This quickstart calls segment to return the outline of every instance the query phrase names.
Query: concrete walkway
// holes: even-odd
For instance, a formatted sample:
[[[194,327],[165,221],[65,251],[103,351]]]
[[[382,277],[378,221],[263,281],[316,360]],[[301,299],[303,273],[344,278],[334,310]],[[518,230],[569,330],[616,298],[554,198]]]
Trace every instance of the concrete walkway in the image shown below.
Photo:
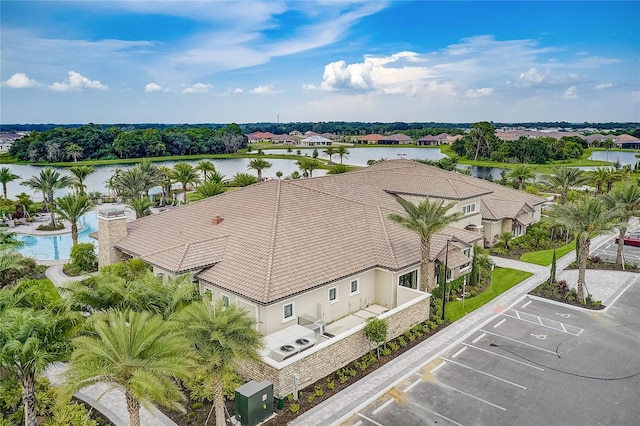
[[[104,384],[90,385],[74,395],[85,402],[94,407],[117,426],[130,426],[128,411],[124,394],[122,389],[112,384]],[[140,411],[140,420],[142,426],[177,426],[174,422],[155,407],[146,408],[141,406]],[[49,267],[46,271],[46,275],[53,283],[57,287],[61,287],[71,281],[79,281],[87,278],[87,275],[72,277],[67,276],[63,271],[63,263],[61,262]],[[48,368],[45,374],[52,384],[57,385],[62,383],[62,375],[65,369],[65,363],[55,363]]]
[[[352,416],[439,356],[451,345],[457,342],[461,342],[492,319],[497,314],[524,297],[533,289],[549,277],[550,268],[513,260],[493,257],[498,267],[506,267],[531,272],[533,275],[480,308],[467,315],[367,376],[292,421],[290,425],[313,426],[338,425]],[[639,284],[638,274],[623,272],[625,279],[608,271],[587,270],[587,285],[595,297],[596,288],[606,288],[607,293],[612,293],[613,297],[633,282]],[[557,261],[557,270],[562,272],[576,257],[572,251]],[[596,237],[592,243],[592,249],[604,244],[612,235]]]

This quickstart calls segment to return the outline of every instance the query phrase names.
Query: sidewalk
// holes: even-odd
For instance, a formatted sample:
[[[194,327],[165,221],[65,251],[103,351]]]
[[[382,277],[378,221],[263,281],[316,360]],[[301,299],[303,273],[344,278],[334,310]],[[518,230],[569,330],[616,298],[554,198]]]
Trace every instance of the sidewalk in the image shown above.
[[[75,394],[76,397],[94,407],[117,426],[129,426],[129,416],[126,402],[124,394],[121,389],[109,384],[97,384],[85,388]],[[153,406],[150,411],[141,405],[140,410],[140,416],[141,426],[177,426],[174,422]],[[57,287],[64,286],[65,283],[72,281],[79,281],[89,277],[86,275],[70,277],[63,273],[63,263],[59,263],[51,266],[46,271],[46,275],[53,283]],[[60,384],[62,380],[61,375],[64,371],[65,367],[65,363],[55,363],[48,368],[45,374],[52,384]]]
[[[456,342],[464,340],[489,321],[497,314],[524,297],[530,291],[549,277],[550,268],[509,259],[492,258],[499,267],[506,267],[531,272],[533,275],[485,305],[462,318],[367,376],[292,421],[289,425],[298,426],[312,426],[339,425],[401,382],[408,376],[413,374],[429,363]],[[593,292],[595,288],[604,285],[609,288],[624,289],[629,281],[621,282],[609,272],[590,270],[587,274],[588,284]],[[557,270],[562,271],[575,259],[575,253],[571,252],[557,261]],[[612,235],[596,237],[592,242],[592,250],[604,244]],[[636,274],[622,272],[628,277]]]

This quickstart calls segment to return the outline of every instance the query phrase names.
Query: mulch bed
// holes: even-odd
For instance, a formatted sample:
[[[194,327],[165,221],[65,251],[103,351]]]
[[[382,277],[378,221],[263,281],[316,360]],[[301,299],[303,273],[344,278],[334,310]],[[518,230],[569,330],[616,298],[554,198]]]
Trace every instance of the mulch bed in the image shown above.
[[[547,282],[544,282],[528,293],[535,296],[536,296],[579,307],[592,310],[599,310],[604,309],[605,306],[599,301],[594,301],[588,298],[586,302],[582,303],[576,298],[571,298],[569,295],[569,291],[559,291],[557,283],[551,285]]]
[[[347,381],[340,383],[337,371],[300,390],[298,402],[285,399],[284,409],[278,409],[278,400],[274,402],[275,416],[264,424],[268,426],[274,426],[285,425],[307,411],[373,372],[449,325],[449,323],[444,323],[439,326],[423,334],[412,341],[406,338],[406,345],[387,355],[380,355],[380,359],[369,365],[363,370],[356,364],[357,360],[349,364],[339,371],[346,372]],[[193,401],[188,401],[184,406],[188,409],[183,413],[175,411],[162,407],[157,407],[176,423],[181,426],[194,425],[204,425],[206,419],[211,408],[211,403],[206,401],[201,405]],[[234,402],[226,400],[227,411],[234,416]],[[214,414],[212,414],[208,424],[213,426],[215,422]],[[333,389],[327,388],[328,381],[333,381],[334,385]],[[298,409],[294,412],[291,408],[294,403],[298,405]],[[316,391],[316,386],[323,392],[320,396]],[[310,395],[314,395],[312,403],[308,399]],[[398,341],[395,339],[386,344]],[[184,391],[187,396],[189,391]]]

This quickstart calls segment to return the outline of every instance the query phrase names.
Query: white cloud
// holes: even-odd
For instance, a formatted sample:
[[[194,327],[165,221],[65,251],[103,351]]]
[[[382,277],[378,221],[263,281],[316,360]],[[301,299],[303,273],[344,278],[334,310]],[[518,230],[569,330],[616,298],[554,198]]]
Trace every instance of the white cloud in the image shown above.
[[[196,93],[206,93],[211,89],[214,87],[210,84],[200,83],[196,83],[191,86],[182,90],[182,93],[187,93],[191,94]]]
[[[241,88],[235,88],[233,91],[233,93],[238,94],[240,94],[244,92],[245,91]]]
[[[272,94],[277,93],[274,89],[272,85],[260,85],[250,91],[251,93],[256,94]]]
[[[69,71],[68,74],[69,78],[62,82],[56,82],[52,84],[49,88],[54,91],[70,91],[87,89],[102,90],[107,90],[109,86],[103,85],[99,80],[91,80],[74,71]]]
[[[601,90],[610,88],[613,86],[612,83],[602,83],[595,86],[594,85],[594,90]]]
[[[484,88],[474,89],[470,89],[465,92],[465,96],[468,98],[479,98],[489,96],[493,93],[493,88],[490,88],[486,87]]]
[[[563,95],[563,98],[566,99],[578,99],[577,88],[574,84],[566,89]]]
[[[149,93],[153,92],[162,91],[162,87],[158,84],[154,82],[153,82],[146,85],[145,86],[145,92]]]
[[[520,74],[520,82],[524,85],[528,85],[540,83],[545,80],[545,74],[541,73],[535,68],[531,68],[526,72]]]
[[[30,88],[39,85],[37,81],[29,78],[25,73],[17,73],[12,75],[9,79],[5,81],[2,85],[7,87],[19,89],[26,88]]]

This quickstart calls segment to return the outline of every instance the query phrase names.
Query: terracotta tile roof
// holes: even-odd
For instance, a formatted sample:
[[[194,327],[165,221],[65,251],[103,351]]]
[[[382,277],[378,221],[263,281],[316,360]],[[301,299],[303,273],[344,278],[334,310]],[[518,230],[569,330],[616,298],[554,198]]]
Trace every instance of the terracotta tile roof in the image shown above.
[[[377,164],[354,172],[300,180],[270,180],[140,219],[128,224],[128,235],[117,243],[117,247],[161,268],[175,272],[199,270],[198,278],[262,304],[268,304],[374,267],[396,270],[419,264],[420,259],[419,240],[414,233],[389,220],[390,212],[403,212],[391,190],[431,196],[435,193],[444,194],[444,187],[457,191],[452,197],[490,196],[499,190],[485,181],[406,160],[395,160]],[[430,256],[433,260],[443,251],[447,239],[456,238],[470,245],[483,239],[482,235],[466,230],[449,227],[433,237]],[[525,193],[503,188],[513,199]],[[222,223],[214,224],[212,219],[219,214],[223,217]]]
[[[389,136],[384,136],[382,140],[388,140],[402,142],[406,142],[410,143],[414,140],[410,137],[406,135],[401,133],[397,133]]]
[[[516,216],[515,220],[520,223],[527,226],[535,222],[535,219],[530,215],[525,213],[521,213]]]
[[[377,134],[368,134],[368,135],[360,137],[359,140],[374,141],[378,141],[385,138],[384,137],[384,136]]]

